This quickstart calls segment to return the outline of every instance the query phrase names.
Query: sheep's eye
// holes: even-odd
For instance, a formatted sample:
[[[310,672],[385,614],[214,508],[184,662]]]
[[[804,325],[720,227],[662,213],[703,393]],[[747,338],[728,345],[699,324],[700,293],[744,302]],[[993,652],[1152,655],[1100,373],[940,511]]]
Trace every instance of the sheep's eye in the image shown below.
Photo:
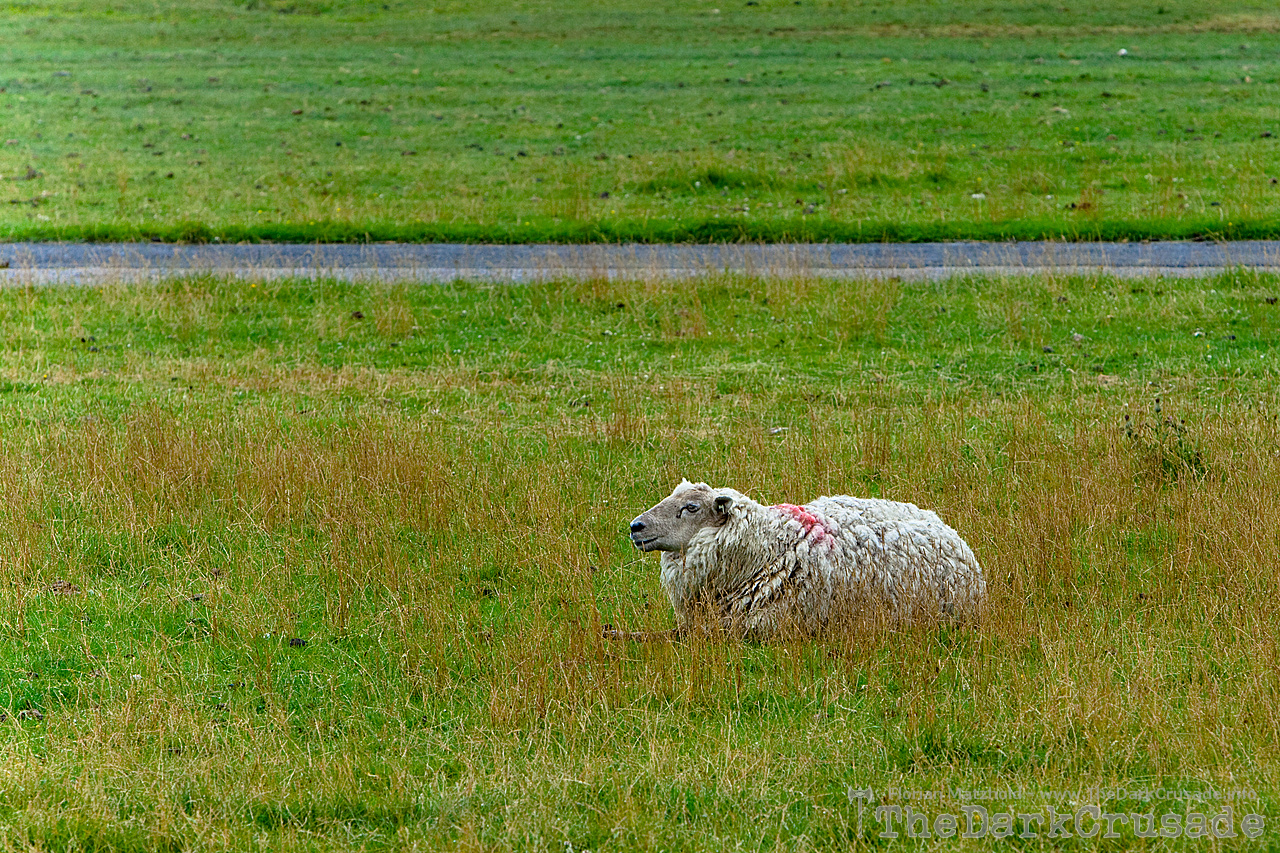
[[[700,507],[696,504],[690,503],[681,508],[677,517],[680,517],[683,513],[688,512],[692,514],[699,512]]]

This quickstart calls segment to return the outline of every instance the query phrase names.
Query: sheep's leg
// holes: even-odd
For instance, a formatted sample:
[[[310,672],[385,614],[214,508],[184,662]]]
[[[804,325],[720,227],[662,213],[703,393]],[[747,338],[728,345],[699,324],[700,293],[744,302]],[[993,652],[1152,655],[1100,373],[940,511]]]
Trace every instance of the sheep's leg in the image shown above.
[[[677,642],[693,637],[705,640],[728,637],[745,637],[764,638],[772,635],[773,631],[769,629],[761,630],[759,626],[752,628],[745,628],[740,621],[726,617],[716,621],[714,625],[702,624],[691,627],[680,627],[664,631],[650,631],[632,632],[605,626],[602,632],[604,639],[642,643],[657,642]]]
[[[632,632],[609,627],[605,627],[602,632],[605,639],[638,642],[642,643],[651,642],[668,642],[681,639],[685,633],[678,628],[666,631],[651,631]]]

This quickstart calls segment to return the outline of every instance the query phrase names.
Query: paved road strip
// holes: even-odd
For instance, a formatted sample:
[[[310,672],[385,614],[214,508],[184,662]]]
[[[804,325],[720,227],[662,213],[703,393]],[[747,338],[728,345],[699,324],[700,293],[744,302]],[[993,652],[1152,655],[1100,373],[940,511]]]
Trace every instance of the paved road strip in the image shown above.
[[[782,277],[805,275],[840,278],[900,278],[908,280],[930,280],[965,274],[1011,275],[1050,271],[1066,274],[1106,273],[1121,276],[1204,276],[1239,267],[1280,273],[1280,240],[1207,243],[1170,241],[1145,243],[1062,243],[1058,242],[893,244],[541,245],[387,244],[259,244],[227,245],[0,243],[0,284],[93,284],[116,281],[146,281],[208,272],[245,279],[315,278],[436,282],[457,280],[528,281],[562,278],[634,278],[703,276],[727,271]]]

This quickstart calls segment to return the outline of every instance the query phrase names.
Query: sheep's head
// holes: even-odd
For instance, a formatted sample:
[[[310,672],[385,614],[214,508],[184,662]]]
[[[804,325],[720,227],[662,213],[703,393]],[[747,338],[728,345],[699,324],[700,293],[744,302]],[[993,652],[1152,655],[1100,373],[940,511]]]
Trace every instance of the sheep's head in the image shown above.
[[[719,527],[724,524],[735,501],[735,493],[730,490],[716,490],[703,483],[691,483],[685,480],[668,497],[633,520],[630,525],[630,535],[634,545],[644,551],[684,551],[693,537],[703,529]]]

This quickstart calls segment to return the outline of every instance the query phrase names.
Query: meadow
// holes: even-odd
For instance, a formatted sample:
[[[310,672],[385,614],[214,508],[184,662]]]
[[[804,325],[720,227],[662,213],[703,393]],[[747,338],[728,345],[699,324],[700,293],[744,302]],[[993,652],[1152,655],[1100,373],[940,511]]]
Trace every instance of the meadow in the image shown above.
[[[629,3],[300,0],[29,1],[9,4],[0,20],[0,239],[218,240],[609,241],[1249,238],[1275,237],[1280,219],[1280,15],[1267,0],[935,3],[928,0],[754,0]]]
[[[1237,835],[1213,849],[1274,847],[1280,812],[1280,648],[1277,644],[1280,454],[1275,340],[1280,279],[1238,271],[1211,279],[971,278],[919,284],[750,279],[408,287],[191,278],[145,287],[10,289],[0,294],[0,850],[424,850],[859,849],[889,845],[849,792],[871,789],[871,806],[910,805],[932,816],[966,806],[1174,814],[1234,809]],[[643,645],[603,641],[602,625],[658,630],[672,626],[653,557],[630,548],[625,524],[685,476],[733,486],[769,503],[841,492],[904,499],[935,508],[970,541],[992,582],[990,616],[975,630],[909,629],[768,645],[700,639]],[[1118,839],[1069,842],[1104,849],[1202,849],[1206,840],[1141,838],[1122,825]],[[1063,841],[989,838],[962,842],[970,849],[1045,849]],[[1261,840],[1238,834],[1246,812],[1266,820]]]

